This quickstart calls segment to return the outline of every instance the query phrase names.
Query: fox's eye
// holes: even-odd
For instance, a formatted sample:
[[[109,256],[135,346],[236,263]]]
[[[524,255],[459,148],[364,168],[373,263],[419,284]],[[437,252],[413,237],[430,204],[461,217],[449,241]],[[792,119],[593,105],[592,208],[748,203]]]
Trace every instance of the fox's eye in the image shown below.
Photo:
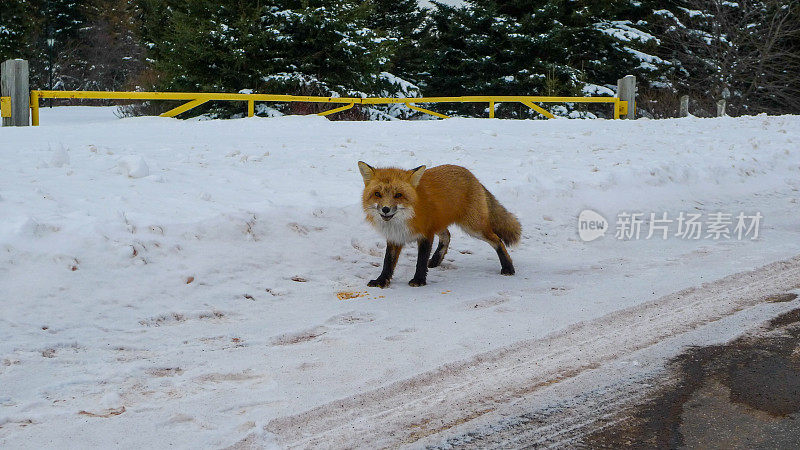
[[[380,198],[382,197],[379,191],[378,193],[377,190],[374,194],[375,197]]]
[[[396,193],[394,196],[395,199],[398,199],[402,197],[403,196],[402,193]]]

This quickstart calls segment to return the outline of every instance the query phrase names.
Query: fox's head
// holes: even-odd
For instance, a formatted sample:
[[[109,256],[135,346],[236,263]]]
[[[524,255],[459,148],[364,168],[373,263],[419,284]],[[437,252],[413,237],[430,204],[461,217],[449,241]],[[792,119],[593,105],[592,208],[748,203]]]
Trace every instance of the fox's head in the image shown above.
[[[358,165],[365,184],[362,199],[363,209],[371,219],[376,220],[390,221],[394,218],[404,221],[414,216],[414,206],[417,200],[417,194],[416,189],[426,168],[424,165],[411,170],[405,170],[397,168],[374,168],[359,160]]]

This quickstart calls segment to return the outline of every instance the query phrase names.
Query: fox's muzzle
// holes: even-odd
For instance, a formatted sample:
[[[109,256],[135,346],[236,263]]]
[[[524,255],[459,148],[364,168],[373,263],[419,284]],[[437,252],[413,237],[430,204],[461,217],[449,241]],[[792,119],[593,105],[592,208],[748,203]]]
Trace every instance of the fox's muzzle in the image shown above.
[[[377,208],[381,217],[384,221],[388,221],[394,216],[397,211],[397,207],[395,206],[391,207],[387,206],[382,206],[384,207],[377,206]]]

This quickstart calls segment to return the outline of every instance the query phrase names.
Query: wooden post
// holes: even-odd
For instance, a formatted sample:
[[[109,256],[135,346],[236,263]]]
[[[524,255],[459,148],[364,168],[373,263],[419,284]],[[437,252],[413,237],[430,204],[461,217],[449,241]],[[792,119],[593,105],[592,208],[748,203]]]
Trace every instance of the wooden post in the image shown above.
[[[635,119],[635,114],[636,80],[633,75],[627,75],[618,81],[617,97],[621,100],[628,102],[627,114],[620,118]]]
[[[684,95],[680,97],[680,102],[679,117],[687,117],[689,113],[688,109],[689,107],[689,97],[688,95]]]
[[[725,116],[726,112],[726,100],[724,99],[720,99],[722,100],[717,101],[717,117],[721,117]]]
[[[11,60],[7,60],[0,65],[0,96],[11,97],[11,117],[2,118],[2,126],[28,126],[30,123],[29,68],[28,61],[20,59],[15,59]]]

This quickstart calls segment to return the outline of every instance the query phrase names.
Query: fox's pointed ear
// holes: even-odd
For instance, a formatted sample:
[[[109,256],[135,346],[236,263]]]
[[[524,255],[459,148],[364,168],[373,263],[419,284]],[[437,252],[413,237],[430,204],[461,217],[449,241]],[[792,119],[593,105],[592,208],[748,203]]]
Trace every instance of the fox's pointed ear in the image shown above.
[[[374,173],[374,168],[362,161],[359,161],[358,164],[359,170],[363,178],[365,185],[368,184]]]
[[[426,165],[423,165],[411,170],[411,173],[410,182],[412,186],[417,187],[420,181],[420,180],[426,169]]]

